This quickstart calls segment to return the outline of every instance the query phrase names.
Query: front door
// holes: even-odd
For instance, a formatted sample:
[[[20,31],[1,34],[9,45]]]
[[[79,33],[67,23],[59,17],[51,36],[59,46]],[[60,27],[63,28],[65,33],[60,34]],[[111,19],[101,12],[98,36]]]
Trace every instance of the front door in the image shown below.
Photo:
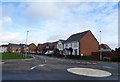
[[[77,49],[74,50],[75,54],[76,56],[77,54]]]

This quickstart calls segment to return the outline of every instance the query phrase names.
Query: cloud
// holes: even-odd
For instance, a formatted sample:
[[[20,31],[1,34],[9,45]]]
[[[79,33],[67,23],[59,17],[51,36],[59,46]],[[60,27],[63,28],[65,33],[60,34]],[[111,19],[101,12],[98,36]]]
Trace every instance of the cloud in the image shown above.
[[[2,19],[0,21],[0,31],[1,31],[5,28],[6,28],[10,27],[13,23],[13,19],[12,21],[11,17],[2,17]]]
[[[0,0],[3,2],[119,2],[119,0]]]
[[[0,31],[2,29],[3,25],[2,24],[2,20],[0,20]]]
[[[0,39],[2,43],[21,43],[23,40],[24,42],[24,40],[23,36],[19,33],[17,32],[13,33],[9,32],[2,32],[1,31],[0,36],[4,36],[3,35],[5,36],[0,38],[2,39]]]
[[[7,28],[11,26],[13,23],[13,21],[11,17],[3,17],[2,21],[2,25],[3,27],[7,27]]]
[[[50,19],[63,17],[65,15],[69,12],[68,8],[61,5],[57,3],[51,3],[53,2],[47,3],[42,2],[40,3],[28,3],[29,6],[25,8],[24,12],[21,14],[26,17],[28,22],[34,22],[35,23],[39,21],[40,20]]]
[[[9,16],[13,15],[14,12],[16,12],[16,9],[13,4],[9,4],[7,5],[2,5],[2,16]]]
[[[59,3],[51,2],[46,3],[42,2],[32,3],[26,3],[22,2],[24,3],[19,3],[16,7],[14,3],[2,6],[7,10],[4,10],[3,13],[7,13],[4,16],[4,22],[7,22],[3,24],[9,24],[8,28],[11,24],[17,25],[16,26],[11,28],[12,30],[11,35],[9,36],[16,37],[20,37],[21,39],[16,40],[15,38],[9,39],[11,40],[6,39],[6,42],[12,41],[16,41],[15,42],[22,40],[24,36],[20,34],[15,34],[18,36],[16,36],[13,34],[12,36],[12,32],[16,32],[16,30],[21,30],[20,31],[22,34],[23,30],[30,30],[28,41],[30,42],[41,43],[41,42],[54,41],[60,39],[66,39],[71,35],[75,33],[81,32],[87,30],[91,30],[95,36],[98,40],[99,42],[99,31],[102,30],[103,37],[102,38],[103,42],[104,42],[108,44],[114,48],[115,47],[116,47],[117,41],[116,36],[117,38],[117,20],[116,20],[118,15],[117,12],[117,8],[115,8],[115,5],[117,5],[117,3],[96,3],[92,2],[88,3],[83,2],[81,3],[62,3],[64,2]],[[30,26],[30,28],[25,28],[26,26]],[[13,19],[17,21],[15,21],[13,23]],[[112,39],[111,36],[114,35],[114,36]]]
[[[90,11],[93,10],[93,6],[88,5],[87,3],[85,4],[86,3],[83,3],[79,4],[79,6],[74,8],[75,13],[76,12],[85,13]]]

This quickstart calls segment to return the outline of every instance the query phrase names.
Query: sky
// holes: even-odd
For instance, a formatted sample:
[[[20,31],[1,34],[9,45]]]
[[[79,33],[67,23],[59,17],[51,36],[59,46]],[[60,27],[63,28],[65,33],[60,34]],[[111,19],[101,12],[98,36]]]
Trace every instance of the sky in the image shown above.
[[[65,40],[70,37],[70,35],[88,30],[91,30],[94,35],[99,42],[100,40],[100,32],[99,32],[101,29],[101,42],[107,44],[113,49],[117,47],[118,47],[118,2],[9,2],[11,1],[7,2],[8,1],[0,3],[0,13],[2,13],[2,15],[0,17],[0,44],[17,43],[25,43],[26,41],[26,34],[29,29],[28,38],[28,44],[33,43],[35,43],[37,45],[39,43],[51,42],[56,41],[60,39],[64,39]]]

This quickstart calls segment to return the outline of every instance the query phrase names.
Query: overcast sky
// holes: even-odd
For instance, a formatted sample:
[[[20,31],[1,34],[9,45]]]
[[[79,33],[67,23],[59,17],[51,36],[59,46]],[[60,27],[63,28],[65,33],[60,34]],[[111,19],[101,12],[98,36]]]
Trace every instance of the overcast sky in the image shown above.
[[[2,16],[0,16],[0,44],[13,43],[25,43],[26,35],[27,30],[29,30],[28,37],[28,43],[35,43],[35,44],[53,41],[56,41],[60,39],[64,39],[66,40],[70,35],[88,30],[91,30],[93,34],[94,34],[98,41],[100,40],[100,29],[102,32],[102,43],[106,43],[107,44],[112,48],[114,49],[114,48],[118,47],[118,3],[116,2],[2,2],[0,5],[1,6],[1,10],[0,13],[2,13]]]

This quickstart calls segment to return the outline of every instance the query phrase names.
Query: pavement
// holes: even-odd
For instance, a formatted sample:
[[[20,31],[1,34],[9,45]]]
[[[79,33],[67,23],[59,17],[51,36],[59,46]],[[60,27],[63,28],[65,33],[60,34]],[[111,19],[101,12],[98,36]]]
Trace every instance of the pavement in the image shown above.
[[[119,75],[120,76],[118,72],[118,63],[106,62],[92,61],[76,60],[60,58],[51,57],[43,55],[31,55],[34,57],[31,59],[13,60],[6,60],[2,61],[2,80],[118,80]],[[99,75],[97,76],[99,77],[95,76],[96,77],[88,75],[87,74],[91,74],[91,71],[86,72],[86,75],[84,74],[80,74],[80,71],[83,73],[85,73],[82,70],[74,70],[79,73],[79,74],[72,72],[68,71],[68,69],[74,68],[82,68],[85,72],[84,68],[87,69],[94,70],[92,71],[98,70],[100,70],[96,72],[92,72],[94,76],[95,74]],[[100,75],[96,73],[101,73],[102,75],[102,72],[106,72],[110,74],[111,75],[100,77],[98,76]],[[120,69],[119,70],[120,72]]]

